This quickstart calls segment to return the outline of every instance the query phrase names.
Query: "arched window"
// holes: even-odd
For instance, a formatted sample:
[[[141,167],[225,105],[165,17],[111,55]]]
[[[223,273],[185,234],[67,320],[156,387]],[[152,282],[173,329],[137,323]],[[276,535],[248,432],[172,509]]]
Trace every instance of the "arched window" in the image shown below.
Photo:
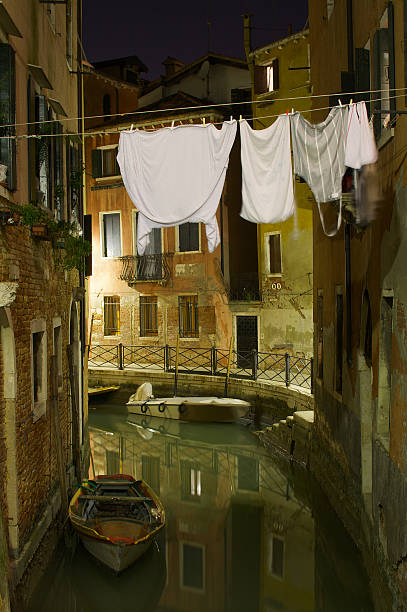
[[[103,109],[104,121],[106,121],[110,119],[109,115],[111,114],[111,98],[110,94],[105,94],[103,97]]]

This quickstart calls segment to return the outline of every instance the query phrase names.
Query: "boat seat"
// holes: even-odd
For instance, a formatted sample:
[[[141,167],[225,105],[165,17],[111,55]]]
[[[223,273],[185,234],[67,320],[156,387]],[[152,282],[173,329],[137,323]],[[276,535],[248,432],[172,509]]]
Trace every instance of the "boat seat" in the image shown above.
[[[118,537],[139,539],[145,536],[150,532],[145,522],[141,522],[128,521],[121,519],[114,519],[110,518],[105,520],[101,519],[98,520],[95,526],[95,530],[101,535],[108,537]]]

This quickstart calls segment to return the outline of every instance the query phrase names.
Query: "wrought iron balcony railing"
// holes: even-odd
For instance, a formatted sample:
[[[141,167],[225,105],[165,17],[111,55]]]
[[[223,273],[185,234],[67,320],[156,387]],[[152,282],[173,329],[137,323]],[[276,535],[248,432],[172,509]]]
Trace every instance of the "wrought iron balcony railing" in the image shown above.
[[[171,275],[171,262],[173,253],[160,253],[156,254],[148,254],[141,256],[124,256],[120,258],[122,262],[122,269],[120,275],[120,279],[125,281],[130,284],[139,282],[152,281],[156,281],[166,285]]]

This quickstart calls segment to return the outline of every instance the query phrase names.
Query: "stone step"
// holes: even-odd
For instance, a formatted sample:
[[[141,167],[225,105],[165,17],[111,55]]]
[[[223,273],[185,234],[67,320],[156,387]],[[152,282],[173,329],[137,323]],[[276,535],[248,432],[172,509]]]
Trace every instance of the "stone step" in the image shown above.
[[[293,416],[295,424],[304,429],[308,431],[312,429],[314,421],[314,411],[296,411]]]

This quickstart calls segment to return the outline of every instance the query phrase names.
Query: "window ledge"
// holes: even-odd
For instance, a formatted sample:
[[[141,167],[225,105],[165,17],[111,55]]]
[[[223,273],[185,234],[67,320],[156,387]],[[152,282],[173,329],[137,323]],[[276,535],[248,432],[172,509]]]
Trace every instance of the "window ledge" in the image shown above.
[[[379,150],[385,146],[394,136],[394,128],[389,128],[391,129],[384,129],[381,134],[377,142],[377,146],[378,150]]]
[[[193,251],[177,251],[176,250],[175,255],[182,255],[197,254],[201,254],[204,252],[201,250],[195,250]]]
[[[199,336],[193,337],[184,337],[180,336],[179,339],[181,341],[185,341],[189,342],[194,341],[199,341]]]
[[[122,180],[122,176],[120,174],[118,175],[112,175],[100,177],[96,177],[95,180],[97,183],[100,182],[113,181]]]
[[[278,94],[278,90],[271,90],[273,91],[269,91],[261,93],[256,94],[256,98],[259,100],[263,100],[273,102],[275,98],[273,97],[276,96]]]
[[[122,337],[119,335],[104,335],[103,338],[106,339],[112,339],[112,340],[116,339],[120,339]]]
[[[283,275],[283,273],[273,273],[267,272],[266,274],[267,278],[277,278],[281,279]]]
[[[33,408],[33,423],[34,423],[39,420],[42,416],[46,414],[46,399],[35,402]]]
[[[157,336],[139,336],[139,340],[144,341],[149,341],[158,342],[159,340],[158,333]]]

